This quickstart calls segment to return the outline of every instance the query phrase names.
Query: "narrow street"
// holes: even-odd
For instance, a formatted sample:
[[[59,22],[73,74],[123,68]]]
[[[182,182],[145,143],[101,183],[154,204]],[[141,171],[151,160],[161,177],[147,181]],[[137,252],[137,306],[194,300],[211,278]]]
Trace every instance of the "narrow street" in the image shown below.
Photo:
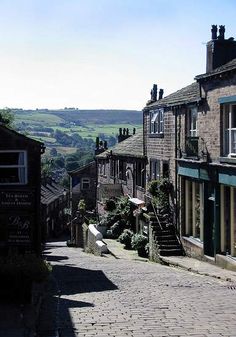
[[[236,337],[236,322],[235,318],[236,308],[236,287],[229,286],[229,283],[208,277],[198,275],[182,270],[153,263],[134,260],[116,259],[111,255],[99,257],[84,253],[81,249],[66,247],[65,242],[54,242],[48,244],[45,254],[54,267],[53,273],[60,291],[58,323],[60,329],[61,337],[92,336],[106,337],[111,336],[121,337],[128,336],[140,337],[145,336],[178,337],[182,336],[203,337]]]

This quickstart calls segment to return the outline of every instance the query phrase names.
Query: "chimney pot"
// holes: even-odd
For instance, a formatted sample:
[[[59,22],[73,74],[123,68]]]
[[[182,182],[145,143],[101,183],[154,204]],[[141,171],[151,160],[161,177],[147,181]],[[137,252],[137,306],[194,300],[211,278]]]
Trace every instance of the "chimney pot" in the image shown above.
[[[211,34],[212,32],[212,40],[216,40],[217,38],[217,29],[218,31],[217,25],[212,25]]]
[[[225,26],[224,25],[220,25],[219,28],[219,34],[218,39],[223,40],[224,40],[225,36],[224,37],[225,31]]]
[[[160,101],[163,97],[164,91],[165,90],[161,89],[159,91],[159,99]]]
[[[157,99],[157,86],[158,85],[154,84],[152,89],[150,93],[151,95],[151,99],[152,101],[156,101]]]

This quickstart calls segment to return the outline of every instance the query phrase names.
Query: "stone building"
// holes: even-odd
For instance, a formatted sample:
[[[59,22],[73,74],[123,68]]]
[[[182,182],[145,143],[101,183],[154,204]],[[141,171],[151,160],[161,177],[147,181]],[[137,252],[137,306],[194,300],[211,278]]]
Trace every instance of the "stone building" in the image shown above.
[[[51,179],[47,179],[42,182],[41,189],[41,215],[42,237],[43,241],[45,241],[49,238],[58,236],[64,232],[68,230],[70,214],[69,203],[69,191]]]
[[[41,156],[44,151],[44,147],[43,143],[36,141],[21,134],[1,124],[0,125],[0,254],[6,254],[11,250],[22,253],[29,252],[34,252],[40,255],[41,249],[41,234],[40,211],[40,190],[41,168]]]
[[[97,186],[97,201],[98,213],[102,213],[102,207],[104,200],[113,197],[124,195],[140,200],[144,200],[145,187],[146,181],[145,182],[146,168],[146,158],[143,152],[143,136],[142,131],[132,135],[131,136],[127,130],[124,135],[120,129],[120,134],[118,138],[120,142],[112,148],[104,151],[96,156],[97,166],[98,185]]]
[[[94,210],[96,203],[96,185],[97,179],[96,164],[95,160],[80,168],[73,171],[68,172],[70,179],[71,193],[72,205],[72,217],[74,217],[76,213],[79,201],[82,199],[85,201],[87,211],[88,210]]]
[[[233,38],[224,39],[225,28],[221,25],[217,36],[217,26],[212,26],[212,38],[207,45],[207,56],[206,73],[195,77],[196,82],[164,98],[161,90],[158,101],[156,85],[152,91],[152,96],[143,111],[144,115],[144,152],[147,157],[147,181],[162,177],[168,177],[175,187],[176,225],[181,237],[183,245],[187,254],[204,259],[208,258],[225,265],[230,264],[227,255],[232,257],[236,256],[236,197],[235,191],[236,183],[236,140],[235,132],[236,108],[236,43]]]

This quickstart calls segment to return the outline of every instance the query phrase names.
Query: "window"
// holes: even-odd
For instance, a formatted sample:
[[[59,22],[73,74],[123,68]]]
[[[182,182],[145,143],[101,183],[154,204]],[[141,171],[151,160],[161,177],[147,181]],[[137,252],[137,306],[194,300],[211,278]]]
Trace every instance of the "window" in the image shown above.
[[[158,160],[151,159],[150,162],[150,180],[156,180],[160,178],[160,161]]]
[[[113,159],[111,159],[110,162],[110,176],[113,177],[115,176],[115,163]]]
[[[124,180],[126,180],[126,162],[122,160],[119,160],[119,179]]]
[[[81,187],[82,190],[85,190],[90,188],[90,179],[88,178],[82,178]]]
[[[150,134],[157,134],[162,135],[164,131],[164,125],[163,121],[164,117],[164,109],[157,109],[150,112]]]
[[[194,107],[190,109],[189,114],[189,121],[188,136],[193,137],[197,137],[198,132],[197,127],[197,117],[198,113],[197,111],[197,107]]]
[[[198,144],[198,135],[197,122],[198,112],[197,107],[191,107],[188,111],[186,117],[186,139],[185,148],[186,156],[189,157],[198,157],[198,151],[199,153]]]
[[[137,162],[136,167],[136,183],[139,187],[140,186],[144,188],[145,186],[145,164],[142,162]]]
[[[231,104],[229,105],[224,105],[223,108],[223,117],[224,137],[224,155],[232,156],[236,156],[236,104]]]
[[[0,185],[22,185],[27,183],[27,158],[26,151],[17,151],[14,150],[10,151],[0,151]]]

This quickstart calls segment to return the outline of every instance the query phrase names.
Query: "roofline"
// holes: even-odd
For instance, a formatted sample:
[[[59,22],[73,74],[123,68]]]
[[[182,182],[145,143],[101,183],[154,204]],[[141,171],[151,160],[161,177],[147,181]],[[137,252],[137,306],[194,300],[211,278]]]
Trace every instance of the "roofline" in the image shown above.
[[[92,166],[92,164],[95,164],[95,160],[94,160],[89,163],[77,169],[71,171],[67,171],[67,173],[70,175],[74,175],[72,174],[77,173],[86,168],[90,166]]]
[[[165,104],[160,105],[162,104],[151,105],[144,107],[143,112],[148,111],[151,109],[160,108],[168,108],[179,107],[193,104],[194,103],[199,103],[204,99],[202,98],[198,98],[200,99],[196,99],[187,101],[180,101],[175,103]]]
[[[222,74],[229,72],[236,71],[236,64],[235,66],[229,69],[225,69],[215,72],[213,71],[209,73],[206,73],[195,76],[194,78],[197,82],[201,82],[199,81],[206,79],[213,77],[217,77],[221,75]],[[218,68],[214,69],[217,70],[217,69]]]
[[[33,139],[23,134],[22,134],[15,130],[1,123],[0,124],[0,128],[2,128],[17,135],[18,136],[23,138],[34,143],[37,143],[38,145],[41,144],[39,145],[44,146],[44,143],[40,141]]]

